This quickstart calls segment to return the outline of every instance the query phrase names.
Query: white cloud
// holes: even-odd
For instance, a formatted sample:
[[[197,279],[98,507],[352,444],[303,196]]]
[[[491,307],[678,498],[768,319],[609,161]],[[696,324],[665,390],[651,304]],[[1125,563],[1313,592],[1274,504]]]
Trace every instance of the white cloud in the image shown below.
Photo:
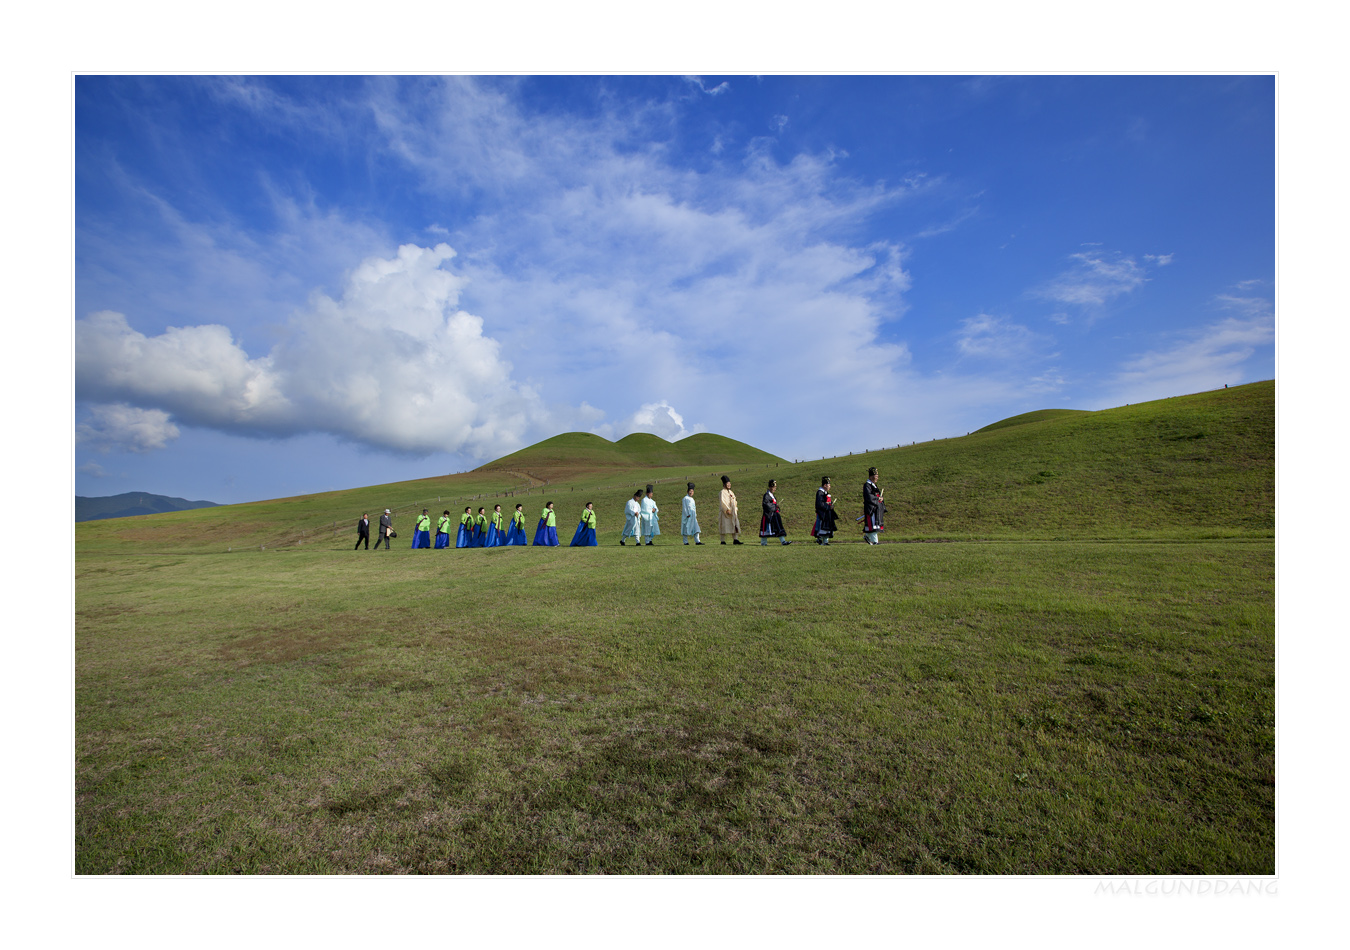
[[[1173,260],[1175,255],[1171,253],[1163,255],[1144,254],[1144,259],[1159,266],[1168,266]]]
[[[178,438],[181,432],[170,420],[169,413],[156,409],[143,409],[119,403],[92,406],[85,420],[76,426],[76,442],[105,453],[116,450],[142,453],[164,448],[169,442]],[[101,478],[106,473],[95,463],[89,462],[78,470]]]
[[[643,404],[633,415],[615,424],[598,426],[590,430],[606,438],[616,440],[634,432],[649,432],[669,441],[676,441],[697,432],[706,431],[703,425],[686,426],[682,415],[664,399],[658,402]]]
[[[483,459],[519,447],[529,435],[547,436],[554,420],[531,389],[511,380],[512,365],[501,359],[498,342],[484,335],[482,319],[456,307],[463,279],[441,268],[455,253],[444,243],[430,249],[405,244],[393,259],[369,258],[353,271],[339,300],[315,291],[305,309],[292,318],[281,341],[264,357],[250,358],[223,326],[172,327],[156,337],[133,331],[122,314],[101,312],[76,322],[76,375],[79,398],[153,405],[166,422],[169,413],[182,423],[238,433],[283,436],[319,431],[374,446],[417,454],[448,450]],[[559,419],[587,418],[584,410],[561,411]]]
[[[718,96],[730,90],[730,85],[726,80],[714,87],[708,87],[701,77],[693,76],[685,76],[685,80],[705,94],[712,96]]]
[[[1148,279],[1140,266],[1133,258],[1096,252],[1081,252],[1070,255],[1071,266],[1046,284],[1032,292],[1034,296],[1060,303],[1092,308],[1098,307],[1143,285]]]
[[[957,339],[957,350],[965,357],[1005,361],[1022,360],[1032,355],[1041,343],[1042,338],[1025,327],[1002,318],[983,313],[962,321],[962,327]]]
[[[1224,385],[1250,381],[1243,367],[1260,350],[1274,343],[1274,320],[1268,309],[1225,319],[1186,334],[1174,347],[1147,352],[1126,361],[1108,384],[1100,406],[1107,407],[1220,388]]]
[[[97,462],[90,461],[80,466],[75,471],[97,478],[106,477],[107,473]]]

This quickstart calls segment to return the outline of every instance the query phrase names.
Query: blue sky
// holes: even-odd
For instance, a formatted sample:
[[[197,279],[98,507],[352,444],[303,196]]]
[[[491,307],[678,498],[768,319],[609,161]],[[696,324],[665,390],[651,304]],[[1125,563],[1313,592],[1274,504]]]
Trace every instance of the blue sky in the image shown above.
[[[562,431],[726,434],[787,458],[808,458],[964,433],[1012,414],[1045,407],[1095,409],[1274,377],[1275,91],[1271,76],[731,76],[605,77],[78,76],[75,81],[75,492],[85,496],[140,490],[231,503],[461,471]]]

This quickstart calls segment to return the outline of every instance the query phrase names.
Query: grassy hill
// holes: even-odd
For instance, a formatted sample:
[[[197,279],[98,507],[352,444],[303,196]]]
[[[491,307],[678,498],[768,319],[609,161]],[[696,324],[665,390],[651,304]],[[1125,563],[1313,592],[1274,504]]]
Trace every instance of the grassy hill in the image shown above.
[[[1206,874],[1275,873],[1274,383],[1266,383],[1100,412],[1054,416],[943,441],[821,461],[626,467],[540,479],[494,470],[263,502],[75,526],[75,873]],[[977,543],[679,546],[676,512],[685,479],[695,480],[704,529],[712,527],[717,472],[730,473],[751,535],[764,480],[777,476],[790,530],[803,542],[820,473],[834,477],[846,512],[869,465],[878,465],[890,508],[885,539]],[[356,516],[394,506],[401,531],[415,508],[523,502],[532,523],[544,498],[555,499],[564,537],[585,500],[598,502],[602,547],[455,551],[350,552]],[[657,482],[665,532],[656,548],[618,547],[621,502],[638,483]],[[667,451],[639,438],[623,454]]]
[[[731,475],[747,533],[757,524],[760,496],[769,477],[778,478],[787,530],[801,537],[813,523],[813,496],[822,475],[830,475],[847,517],[861,514],[861,486],[869,466],[877,465],[886,495],[889,539],[1168,537],[1272,536],[1274,529],[1274,382],[1267,382],[1088,413],[1055,414],[1016,425],[994,425],[971,435],[898,448],[793,464],[726,438],[702,433],[674,443],[635,433],[615,443],[587,433],[565,433],[468,473],[186,512],[77,525],[77,552],[151,550],[214,551],[323,545],[337,549],[351,543],[360,514],[394,510],[396,530],[406,529],[423,506],[435,512],[499,504],[508,512],[520,501],[531,524],[545,500],[554,499],[561,532],[574,524],[585,501],[595,501],[602,541],[617,542],[624,500],[641,484],[656,482],[669,533],[686,479],[695,481],[705,529],[711,526],[719,474]]]
[[[479,467],[476,471],[511,471],[526,472],[555,481],[560,477],[595,471],[638,468],[660,468],[696,465],[732,466],[783,462],[780,458],[741,442],[709,433],[698,433],[673,443],[649,433],[633,433],[613,443],[592,433],[571,432],[558,435]]]
[[[1084,413],[1084,410],[1055,409],[1045,409],[1024,413],[996,422],[977,430],[977,432],[987,432],[1002,428],[1064,417]]]

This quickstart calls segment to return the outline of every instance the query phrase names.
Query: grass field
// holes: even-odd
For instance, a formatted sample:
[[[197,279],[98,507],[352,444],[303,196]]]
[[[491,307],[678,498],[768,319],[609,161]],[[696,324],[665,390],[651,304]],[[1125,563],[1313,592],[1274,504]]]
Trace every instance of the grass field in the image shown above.
[[[1274,873],[1274,699],[1273,384],[1107,411],[1053,416],[956,439],[827,462],[837,485],[854,466],[880,465],[890,507],[888,540],[946,542],[684,548],[677,540],[679,483],[661,489],[666,534],[657,548],[619,548],[617,511],[631,473],[550,479],[565,537],[575,521],[562,490],[601,501],[602,548],[351,552],[352,529],[263,551],[220,551],[216,540],[281,535],[280,515],[302,513],[316,523],[341,507],[441,490],[503,491],[489,473],[281,501],[78,526],[76,569],[76,870],[80,873]],[[789,528],[801,540],[821,462],[737,471],[743,510],[754,512],[765,471],[782,483]],[[714,479],[701,474],[704,526],[710,526]],[[217,530],[209,546],[190,536],[205,523]]]

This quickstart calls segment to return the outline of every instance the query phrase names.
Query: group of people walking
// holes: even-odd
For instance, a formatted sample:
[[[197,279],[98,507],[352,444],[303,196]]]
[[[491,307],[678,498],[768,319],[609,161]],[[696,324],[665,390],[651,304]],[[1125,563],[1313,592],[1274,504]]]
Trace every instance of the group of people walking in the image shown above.
[[[504,517],[500,503],[489,514],[480,506],[475,516],[471,506],[466,507],[452,536],[452,518],[446,509],[437,521],[433,546],[430,517],[425,507],[415,526],[411,548],[446,548],[526,546],[524,505],[518,504],[508,520]],[[648,484],[625,503],[625,522],[619,545],[652,546],[661,531],[653,484]],[[867,544],[879,544],[879,532],[884,530],[884,491],[877,486],[878,469],[871,467],[863,487],[863,515],[859,519]],[[839,525],[830,478],[825,476],[815,498],[816,517],[810,533],[819,545],[829,545]],[[783,546],[792,543],[783,524],[776,479],[770,479],[763,495],[759,534],[763,546],[776,537]],[[722,476],[719,500],[718,528],[722,544],[742,545],[738,505],[729,476]],[[680,532],[684,544],[702,545],[693,482],[689,482],[681,506]],[[587,502],[569,546],[597,546],[597,523],[593,503]],[[532,542],[536,546],[559,546],[553,501],[544,505]],[[397,534],[393,529],[391,511],[386,509],[380,517],[376,548],[383,542],[387,551]],[[357,549],[370,541],[369,516],[364,514],[358,524]]]

